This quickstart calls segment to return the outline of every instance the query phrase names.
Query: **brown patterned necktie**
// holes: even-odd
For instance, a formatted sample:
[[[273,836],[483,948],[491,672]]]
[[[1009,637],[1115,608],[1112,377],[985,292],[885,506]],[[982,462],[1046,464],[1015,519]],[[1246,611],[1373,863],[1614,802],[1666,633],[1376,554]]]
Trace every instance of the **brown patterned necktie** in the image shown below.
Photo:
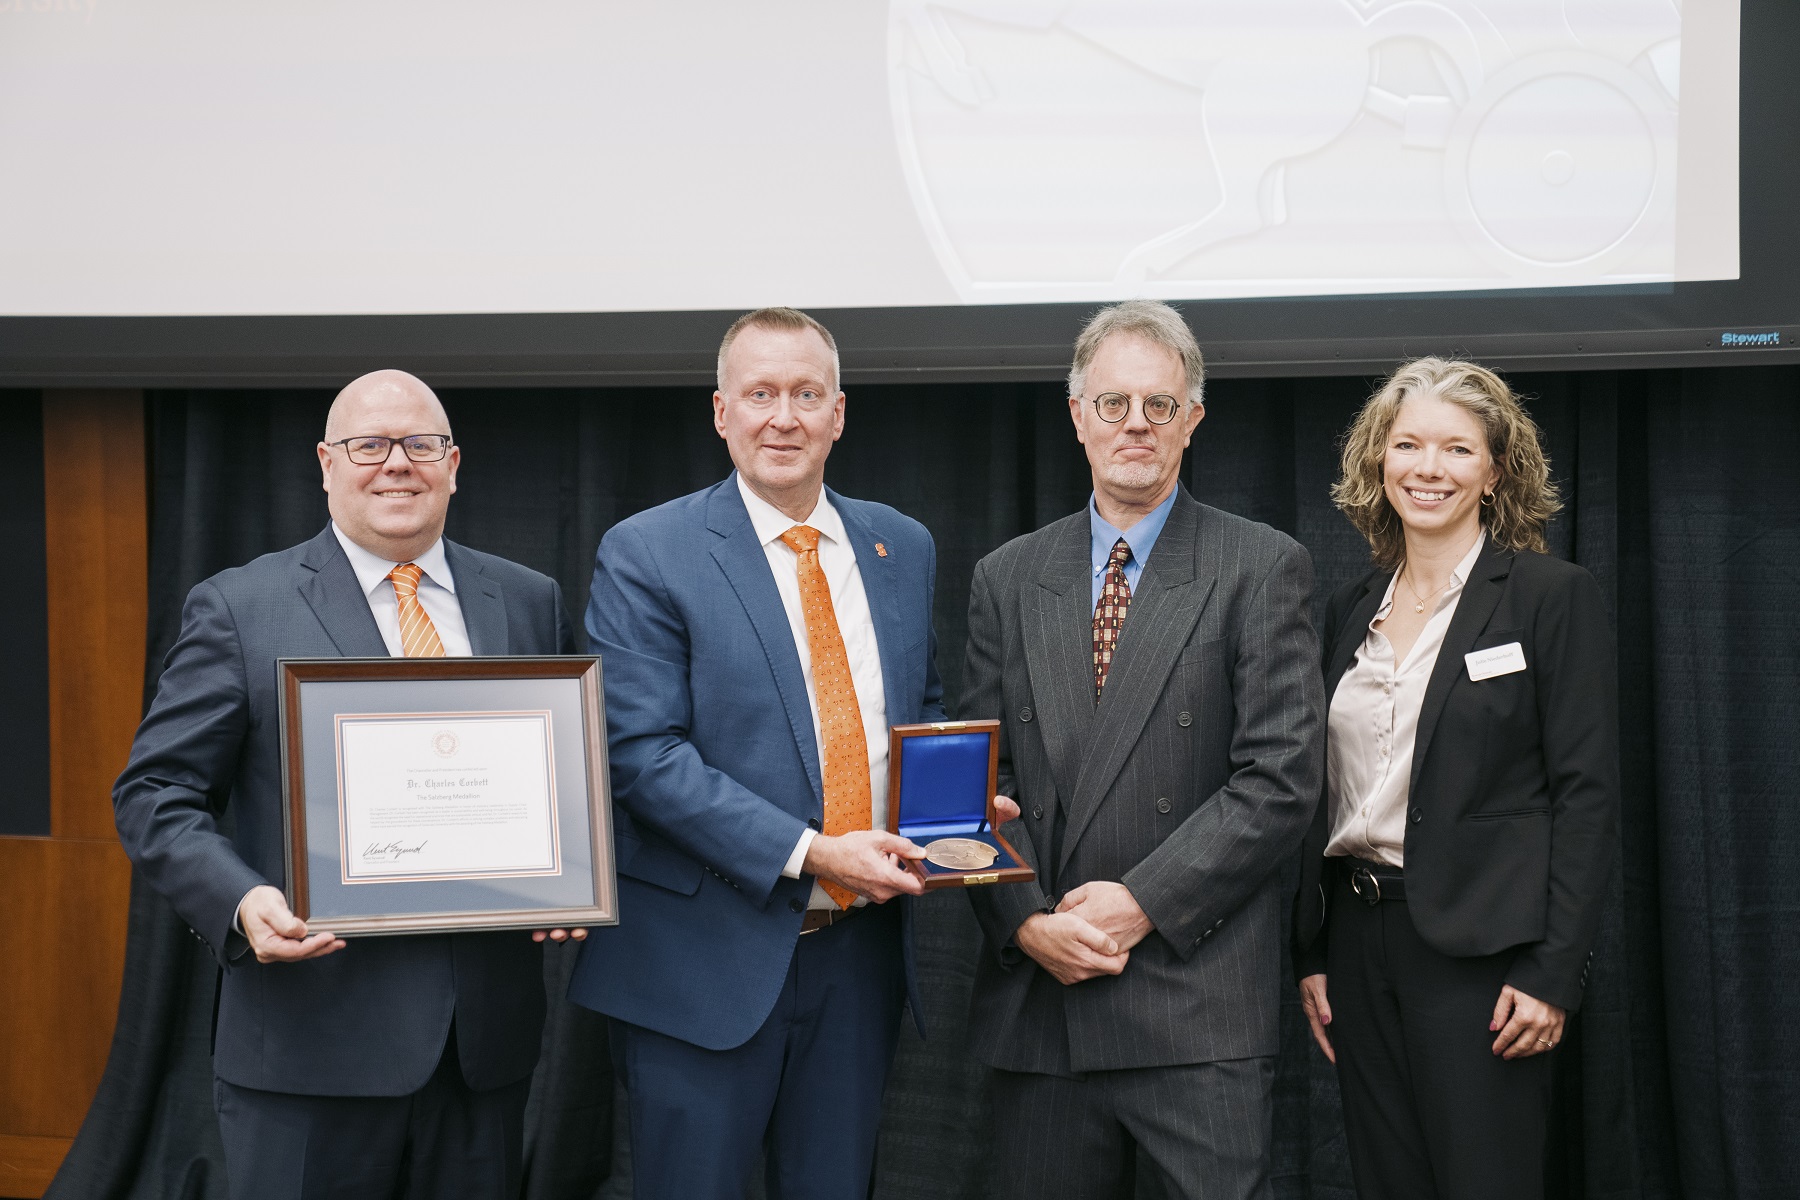
[[[1109,556],[1099,598],[1093,615],[1093,653],[1095,700],[1097,705],[1106,681],[1120,632],[1131,602],[1131,591],[1124,573],[1125,564],[1131,557],[1130,547],[1123,537],[1115,543]]]
[[[418,598],[418,586],[424,570],[415,563],[399,564],[391,570],[387,578],[392,581],[398,603],[398,615],[403,657],[445,657],[446,652],[436,629]]]
[[[872,810],[867,741],[845,647],[817,550],[821,532],[801,524],[780,535],[783,542],[796,552],[799,589],[810,652],[822,747],[822,774],[824,809],[823,833],[829,837],[872,828]],[[832,882],[820,880],[822,887],[842,910],[854,902],[857,894]]]

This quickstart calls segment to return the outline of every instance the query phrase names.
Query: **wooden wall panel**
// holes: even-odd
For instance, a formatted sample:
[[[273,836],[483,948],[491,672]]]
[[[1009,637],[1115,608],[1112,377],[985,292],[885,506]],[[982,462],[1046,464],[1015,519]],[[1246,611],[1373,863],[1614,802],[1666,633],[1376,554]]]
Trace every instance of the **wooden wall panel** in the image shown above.
[[[141,713],[147,620],[146,448],[141,391],[66,391],[46,393],[44,412],[52,814],[52,837],[115,839],[109,790],[125,761]]]
[[[40,1197],[49,1184],[69,1149],[72,1139],[28,1137],[0,1134],[0,1194],[9,1197]]]
[[[116,842],[0,838],[0,912],[7,914],[4,931],[6,971],[0,972],[0,1011],[8,1014],[9,1051],[0,1062],[0,1132],[18,1135],[71,1137],[78,1129],[104,1067],[119,998],[129,891],[129,864]]]
[[[0,1045],[0,1196],[37,1197],[48,1184],[80,1125],[102,1074],[114,1027],[124,960],[130,872],[113,827],[109,790],[124,763],[140,713],[147,618],[147,517],[145,432],[142,393],[134,391],[67,391],[44,395],[46,570],[48,629],[51,836],[0,838],[0,1011],[5,1023]]]

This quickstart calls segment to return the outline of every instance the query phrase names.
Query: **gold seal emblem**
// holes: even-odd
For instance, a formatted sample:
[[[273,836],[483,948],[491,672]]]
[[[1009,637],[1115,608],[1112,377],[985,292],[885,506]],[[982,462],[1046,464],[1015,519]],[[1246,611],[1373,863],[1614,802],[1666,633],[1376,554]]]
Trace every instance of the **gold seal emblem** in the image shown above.
[[[998,852],[994,847],[974,839],[953,837],[934,840],[925,846],[927,861],[944,868],[958,870],[978,870],[990,866],[997,860]]]
[[[431,748],[439,757],[446,758],[452,757],[457,753],[460,744],[459,739],[455,733],[449,730],[442,730],[433,735],[430,742]]]

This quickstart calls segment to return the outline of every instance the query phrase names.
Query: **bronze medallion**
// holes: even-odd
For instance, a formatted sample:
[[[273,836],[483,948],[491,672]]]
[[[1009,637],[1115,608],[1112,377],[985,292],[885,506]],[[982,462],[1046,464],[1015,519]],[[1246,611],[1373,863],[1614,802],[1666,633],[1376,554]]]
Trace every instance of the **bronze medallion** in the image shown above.
[[[925,846],[927,861],[944,868],[956,870],[979,870],[991,865],[998,859],[998,851],[992,846],[975,839],[952,837],[934,840]]]

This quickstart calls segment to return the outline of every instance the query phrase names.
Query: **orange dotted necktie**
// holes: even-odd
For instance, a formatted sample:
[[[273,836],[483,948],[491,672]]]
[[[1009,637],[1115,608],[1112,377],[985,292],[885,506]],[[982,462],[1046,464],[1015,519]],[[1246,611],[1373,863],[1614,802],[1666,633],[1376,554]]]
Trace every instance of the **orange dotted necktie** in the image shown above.
[[[832,836],[871,828],[872,816],[867,741],[847,655],[817,550],[820,531],[800,524],[781,534],[781,540],[796,552],[799,589],[811,657],[823,753],[824,835]],[[825,891],[841,909],[851,906],[857,894],[832,882],[820,880]]]
[[[422,568],[412,562],[395,566],[386,578],[392,581],[398,604],[398,613],[403,657],[445,657],[446,652],[436,629],[418,598],[418,585],[423,573]]]
[[[1109,556],[1099,598],[1093,616],[1093,651],[1095,698],[1097,704],[1105,684],[1120,632],[1131,602],[1131,591],[1123,570],[1132,553],[1125,539],[1121,538],[1115,544]]]

